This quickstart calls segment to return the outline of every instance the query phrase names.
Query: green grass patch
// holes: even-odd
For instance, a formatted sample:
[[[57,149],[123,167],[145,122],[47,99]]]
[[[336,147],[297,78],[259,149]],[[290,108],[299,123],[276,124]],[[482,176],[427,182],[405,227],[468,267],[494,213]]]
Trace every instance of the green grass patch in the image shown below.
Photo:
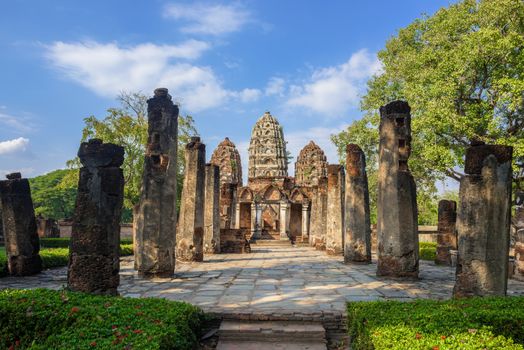
[[[66,237],[62,238],[40,238],[40,246],[43,248],[69,248],[70,238]],[[124,244],[131,244],[132,246],[132,239],[130,238],[125,238],[120,240],[121,245]]]
[[[187,303],[168,301],[163,299],[145,298],[138,299],[106,296],[95,296],[82,293],[38,289],[34,290],[8,290],[0,291],[0,348],[29,349],[36,350],[47,349],[197,349],[204,315],[200,309]]]
[[[50,268],[67,266],[69,255],[69,238],[49,238],[45,239],[41,239],[41,243],[40,256],[41,256],[44,268]],[[0,245],[0,277],[7,276],[7,260],[5,248]],[[120,251],[121,256],[133,255],[133,248],[132,241],[128,240],[121,240]]]
[[[437,243],[431,242],[419,242],[419,258],[422,260],[434,261],[436,257],[436,253]]]
[[[384,301],[380,302],[354,302],[348,303],[348,327],[353,350],[373,350],[433,349],[437,350],[458,349],[524,349],[524,297],[493,297],[491,298],[476,298],[444,301],[422,300],[411,302]]]

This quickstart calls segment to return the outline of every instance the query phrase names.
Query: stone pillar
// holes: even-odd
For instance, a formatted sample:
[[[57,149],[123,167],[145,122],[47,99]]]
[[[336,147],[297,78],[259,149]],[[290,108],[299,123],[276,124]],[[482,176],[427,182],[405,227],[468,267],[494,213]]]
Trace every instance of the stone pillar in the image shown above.
[[[454,297],[460,297],[497,295],[501,296],[506,295],[507,287],[510,219],[511,212],[512,146],[476,144],[467,149],[465,160],[465,174],[460,183],[460,205],[457,212],[458,258],[455,287],[453,291]]]
[[[216,254],[220,252],[220,215],[219,200],[220,180],[219,167],[211,164],[206,164],[205,171],[205,191],[204,214],[204,253],[212,254]]]
[[[57,221],[51,218],[45,218],[40,215],[36,217],[37,227],[38,236],[42,238],[59,238],[60,234],[59,226]]]
[[[370,213],[368,183],[366,168],[365,155],[359,146],[355,144],[349,144],[346,148],[346,167],[347,171],[346,178],[345,205],[345,225],[344,248],[344,259],[346,263],[371,263],[371,232]]]
[[[220,216],[220,229],[229,229],[236,228],[236,224],[237,206],[236,200],[237,184],[229,183],[225,183],[220,186],[220,190],[219,203],[220,208],[219,212]]]
[[[236,229],[240,229],[240,209],[241,205],[238,201],[235,206],[235,217],[234,228]]]
[[[280,240],[289,240],[288,231],[288,216],[290,205],[288,202],[284,201],[283,200],[280,204],[280,218],[279,222],[280,236]]]
[[[311,214],[311,223],[309,245],[319,250],[325,250],[326,245],[327,213],[327,178],[320,178],[318,186],[313,187]]]
[[[524,191],[517,191],[515,205],[516,203],[515,216],[515,224],[516,238],[514,250],[515,254],[515,273],[513,277],[518,280],[524,281]]]
[[[256,234],[257,239],[262,237],[263,222],[262,213],[262,207],[261,203],[257,202],[255,204],[255,216],[256,220],[255,224]]]
[[[305,201],[302,205],[302,242],[304,242],[309,239],[310,215],[310,211],[309,210],[310,206],[309,202]]]
[[[457,250],[456,222],[457,212],[456,214],[457,206],[456,201],[446,200],[441,200],[438,204],[438,223],[437,248],[435,262],[437,264],[451,266],[451,255],[450,250]]]
[[[14,173],[6,176],[7,180],[0,181],[0,196],[2,212],[3,232],[7,257],[7,263],[8,273],[15,276],[25,276],[37,273],[42,270],[42,261],[39,255],[39,240],[31,193],[29,181],[22,178],[20,173]]]
[[[191,141],[186,145],[185,154],[185,170],[180,212],[176,242],[176,259],[183,261],[203,261],[204,218],[204,203],[205,171],[205,145],[201,143],[200,137],[191,137]]]
[[[78,155],[83,166],[80,170],[78,187],[70,246],[68,272],[68,288],[72,290],[90,293],[116,295],[119,282],[120,223],[123,203],[124,179],[123,172],[121,168],[124,158],[124,148],[110,143],[104,144],[101,140],[93,139],[81,144]]]
[[[326,241],[326,252],[330,255],[342,255],[344,251],[344,185],[345,179],[343,166],[336,164],[330,164],[328,168],[327,199],[327,218]]]
[[[173,275],[175,266],[173,246],[175,242],[177,217],[176,209],[177,191],[176,185],[177,171],[177,127],[179,111],[177,106],[173,104],[167,89],[155,89],[154,97],[148,100],[148,138],[145,156],[141,190],[140,205],[136,222],[136,247],[135,256],[138,275],[146,277],[169,277]]]
[[[394,101],[380,108],[381,119],[379,132],[380,136],[379,155],[377,218],[377,231],[378,257],[377,276],[418,278],[419,265],[418,216],[416,198],[416,185],[408,167],[408,160],[411,150],[411,124],[410,107],[405,101]]]

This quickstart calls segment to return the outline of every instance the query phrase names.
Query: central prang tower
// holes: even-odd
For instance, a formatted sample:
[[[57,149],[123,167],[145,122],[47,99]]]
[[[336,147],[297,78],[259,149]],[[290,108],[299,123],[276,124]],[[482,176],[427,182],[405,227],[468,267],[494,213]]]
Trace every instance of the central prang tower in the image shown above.
[[[282,128],[276,119],[269,112],[265,112],[263,116],[257,121],[253,129],[249,149],[249,168],[248,175],[249,179],[262,177],[283,178],[288,176],[286,144],[284,140],[283,132]]]

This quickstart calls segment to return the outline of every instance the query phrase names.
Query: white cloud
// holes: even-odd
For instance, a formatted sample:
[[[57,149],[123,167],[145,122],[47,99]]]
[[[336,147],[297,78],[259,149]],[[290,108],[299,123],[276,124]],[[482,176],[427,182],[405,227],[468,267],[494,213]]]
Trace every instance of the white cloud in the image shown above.
[[[340,65],[336,66],[319,69],[313,72],[308,82],[302,85],[293,85],[290,87],[291,95],[287,102],[288,106],[301,107],[306,107],[314,111],[330,116],[345,112],[349,108],[358,104],[359,96],[362,92],[365,86],[365,82],[373,75],[381,71],[381,64],[374,54],[369,53],[365,48],[353,54],[348,61]]]
[[[245,100],[255,99],[257,93],[252,89],[236,92],[226,90],[219,79],[211,68],[192,64],[186,61],[199,57],[210,45],[201,41],[191,40],[179,45],[157,45],[149,43],[128,47],[121,47],[114,43],[104,44],[92,41],[72,43],[56,42],[46,47],[46,54],[51,63],[69,78],[102,96],[113,98],[121,91],[142,91],[149,94],[157,87],[168,87],[175,99],[180,101],[183,107],[192,112],[196,112],[223,104],[226,99],[235,97]]]
[[[285,89],[285,80],[281,78],[277,77],[271,77],[265,89],[265,93],[267,96],[276,95],[283,96]]]
[[[169,18],[186,22],[181,31],[189,33],[217,35],[226,34],[240,30],[250,19],[250,13],[244,8],[237,4],[224,5],[220,4],[212,5],[208,5],[200,3],[194,4],[170,4],[165,7],[165,16]]]
[[[14,139],[0,142],[0,155],[13,154],[11,153],[21,152],[25,151],[29,143],[29,139],[21,137]]]
[[[0,112],[0,123],[16,131],[21,132],[29,132],[33,130],[33,125],[31,121],[26,117],[19,117],[4,113]],[[4,106],[1,106],[3,110],[8,109]]]
[[[230,96],[238,98],[240,101],[245,103],[257,101],[260,97],[262,94],[260,90],[256,89],[248,88],[246,88],[238,92],[232,92]]]

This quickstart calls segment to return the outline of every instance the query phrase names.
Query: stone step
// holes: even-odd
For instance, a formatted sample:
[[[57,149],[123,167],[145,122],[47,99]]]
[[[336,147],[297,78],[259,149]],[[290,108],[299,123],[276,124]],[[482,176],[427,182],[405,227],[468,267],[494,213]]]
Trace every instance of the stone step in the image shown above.
[[[309,347],[294,347],[289,349],[326,349],[326,333],[324,328],[320,323],[308,322],[284,321],[247,321],[225,320],[221,324],[218,333],[220,343],[242,342],[246,345],[253,343],[276,344],[290,344],[307,346]],[[319,348],[318,345],[324,346]]]
[[[217,345],[216,350],[327,350],[325,343],[307,343],[271,342],[240,341],[219,341]]]
[[[260,240],[256,240],[253,244],[256,246],[267,246],[276,247],[280,246],[285,247],[289,247],[292,245],[291,241],[287,240],[278,240],[262,239],[258,239]]]

